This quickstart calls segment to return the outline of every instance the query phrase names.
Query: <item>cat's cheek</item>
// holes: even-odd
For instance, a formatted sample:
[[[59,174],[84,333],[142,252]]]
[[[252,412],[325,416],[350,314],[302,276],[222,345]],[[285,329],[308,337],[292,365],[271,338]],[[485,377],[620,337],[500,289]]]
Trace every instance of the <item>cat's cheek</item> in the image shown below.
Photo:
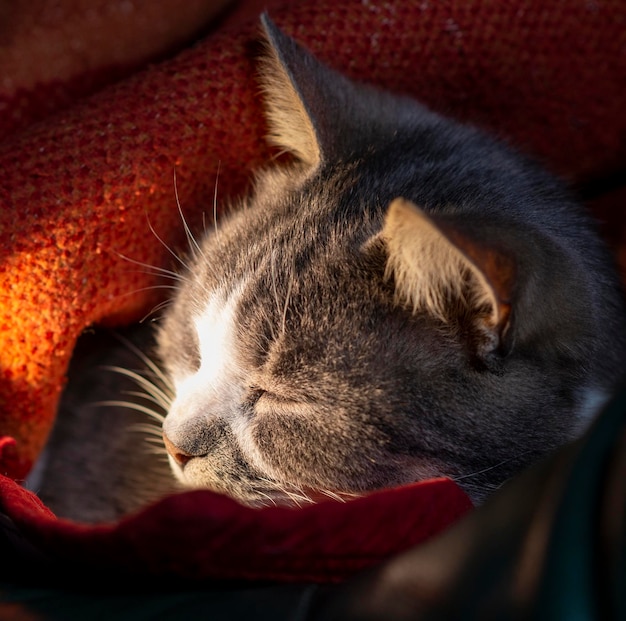
[[[358,484],[355,475],[354,468],[359,469],[358,463],[363,457],[362,451],[369,452],[362,444],[357,446],[340,432],[336,435],[317,420],[313,411],[287,412],[267,411],[250,422],[246,429],[245,438],[241,445],[246,457],[256,469],[275,481],[300,487],[310,490],[321,489],[337,492],[346,492],[357,491]]]
[[[267,451],[276,449],[276,445],[271,442],[269,446],[264,442],[259,442],[258,431],[259,427],[264,428],[266,423],[258,420],[256,416],[242,415],[234,418],[230,422],[230,428],[237,446],[237,451],[243,460],[248,464],[249,468],[262,475],[274,479],[276,478],[276,473],[271,464]]]
[[[277,415],[266,411],[246,420],[241,420],[233,424],[233,430],[242,454],[252,467],[266,476],[277,481],[286,481],[296,484],[301,483],[300,478],[293,470],[294,463],[292,455],[294,450],[299,454],[300,468],[310,462],[309,455],[305,447],[308,443],[306,436],[295,437],[290,431],[289,417]]]

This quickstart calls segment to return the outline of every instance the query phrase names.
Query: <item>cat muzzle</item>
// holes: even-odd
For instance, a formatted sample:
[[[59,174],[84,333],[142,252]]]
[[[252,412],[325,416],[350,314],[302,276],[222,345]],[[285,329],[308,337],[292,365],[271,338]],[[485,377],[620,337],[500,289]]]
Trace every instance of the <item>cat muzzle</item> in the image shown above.
[[[179,466],[183,467],[195,456],[186,452],[179,447],[172,443],[164,431],[163,434],[163,439],[165,447],[167,452],[176,462]]]

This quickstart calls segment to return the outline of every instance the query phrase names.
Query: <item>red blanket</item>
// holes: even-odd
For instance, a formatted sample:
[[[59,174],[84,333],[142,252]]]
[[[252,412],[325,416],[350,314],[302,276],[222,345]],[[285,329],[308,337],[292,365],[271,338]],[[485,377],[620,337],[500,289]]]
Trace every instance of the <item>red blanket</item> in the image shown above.
[[[174,247],[184,236],[174,197],[174,170],[181,204],[192,225],[212,215],[212,202],[219,169],[218,206],[247,190],[251,171],[269,158],[255,72],[254,56],[260,4],[269,8],[275,22],[329,64],[355,78],[415,96],[436,109],[486,127],[542,159],[552,169],[597,198],[596,211],[607,221],[606,233],[620,252],[625,230],[621,207],[625,199],[626,125],[626,5],[622,1],[522,0],[496,4],[487,0],[390,1],[358,0],[244,1],[210,30],[208,23],[216,2],[58,2],[40,0],[4,10],[0,37],[0,63],[5,69],[0,86],[0,317],[0,472],[18,480],[26,475],[49,433],[71,352],[79,332],[92,323],[121,324],[141,318],[156,301],[153,276],[137,270],[120,255],[148,264],[167,265],[168,254],[149,228]],[[243,524],[242,543],[256,537],[260,547],[271,547],[273,527],[282,526],[282,549],[308,560],[331,552],[318,541],[354,541],[342,553],[372,559],[421,540],[421,517],[434,515],[442,528],[468,508],[467,500],[452,484],[437,483],[380,494],[345,506],[328,503],[300,511],[272,509],[255,513],[211,494],[181,496],[123,525],[91,529],[55,521],[10,479],[2,479],[0,502],[33,539],[59,555],[83,549],[107,558],[132,544],[146,566],[145,537],[175,516],[199,527],[206,523],[205,541],[225,536],[226,523]],[[296,552],[310,520],[319,528],[301,557]],[[270,574],[277,577],[295,570],[295,563]],[[381,544],[373,554],[366,544],[372,537]],[[360,564],[344,563],[335,578]]]
[[[255,579],[289,581],[337,581],[421,542],[442,531],[469,510],[471,503],[460,489],[447,479],[439,479],[385,491],[344,504],[330,501],[297,509],[271,507],[260,510],[247,508],[226,497],[206,491],[195,491],[171,497],[117,524],[93,526],[80,525],[55,518],[37,498],[9,479],[0,477],[0,491],[5,509],[24,537],[46,558],[51,560],[56,573],[78,567],[88,575],[91,571],[105,572],[111,582],[125,579],[129,574],[202,580],[211,579]]]

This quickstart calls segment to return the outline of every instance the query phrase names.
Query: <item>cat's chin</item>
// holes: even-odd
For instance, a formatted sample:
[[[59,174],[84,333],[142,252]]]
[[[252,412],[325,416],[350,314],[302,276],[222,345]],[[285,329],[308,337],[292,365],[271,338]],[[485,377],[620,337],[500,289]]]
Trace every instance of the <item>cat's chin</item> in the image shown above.
[[[202,458],[195,458],[182,465],[175,460],[172,456],[168,455],[172,473],[181,485],[187,489],[205,489],[228,496],[244,505],[256,508],[271,506],[298,507],[328,501],[343,502],[363,496],[363,492],[350,492],[319,488],[287,482],[279,481],[256,472],[247,480],[243,477],[216,477],[213,467],[207,467]]]
[[[244,487],[226,486],[227,485],[188,480],[182,472],[178,472],[177,477],[184,487],[188,489],[204,489],[230,497],[240,503],[253,508],[260,508],[273,506],[288,507],[302,507],[307,505],[330,501],[339,502],[345,502],[362,496],[364,493],[334,491],[333,490],[299,486],[266,480],[262,486],[253,485]]]

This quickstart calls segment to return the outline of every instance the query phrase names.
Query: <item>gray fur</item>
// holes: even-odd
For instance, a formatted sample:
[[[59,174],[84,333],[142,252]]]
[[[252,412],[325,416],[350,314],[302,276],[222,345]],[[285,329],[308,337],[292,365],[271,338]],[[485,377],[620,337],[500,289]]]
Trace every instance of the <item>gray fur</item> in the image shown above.
[[[323,66],[264,17],[268,45],[262,71],[272,142],[293,155],[291,163],[259,172],[253,197],[202,239],[158,330],[158,354],[174,386],[193,384],[189,410],[180,412],[181,396],[176,395],[164,424],[175,473],[187,485],[209,487],[254,505],[316,497],[317,493],[356,494],[438,475],[452,476],[478,501],[513,474],[581,432],[590,406],[612,391],[626,360],[623,308],[618,278],[589,218],[561,184],[529,160],[477,130],[441,117],[413,101],[356,84]],[[201,343],[197,328],[208,308],[219,309],[227,300],[236,329],[223,338],[230,359],[218,361],[225,369],[205,385],[193,379],[202,376]],[[159,470],[166,488],[173,483]]]
[[[590,221],[563,186],[532,163],[473,128],[456,124],[410,101],[355,84],[324,67],[265,18],[269,50],[263,69],[273,142],[296,156],[293,165],[259,173],[255,194],[245,206],[201,242],[201,250],[164,321],[159,335],[161,359],[170,374],[197,372],[200,362],[193,319],[216,289],[245,282],[237,308],[236,360],[243,372],[239,402],[207,406],[163,427],[174,445],[194,458],[185,465],[195,484],[205,484],[248,502],[264,502],[266,494],[281,501],[280,489],[359,493],[439,474],[456,477],[477,500],[521,468],[577,434],[587,393],[610,393],[624,362],[623,310],[616,275]],[[420,208],[465,257],[469,267],[454,287],[442,287],[447,306],[445,319],[425,306],[400,303],[397,288],[405,286],[386,271],[391,260],[384,222],[390,204],[399,196]],[[485,308],[485,299],[497,300],[492,277],[475,264],[472,251],[477,245],[494,251],[501,261],[513,265],[514,281],[506,286],[510,313],[499,322],[497,308]],[[481,303],[473,303],[475,287],[484,287]]]

